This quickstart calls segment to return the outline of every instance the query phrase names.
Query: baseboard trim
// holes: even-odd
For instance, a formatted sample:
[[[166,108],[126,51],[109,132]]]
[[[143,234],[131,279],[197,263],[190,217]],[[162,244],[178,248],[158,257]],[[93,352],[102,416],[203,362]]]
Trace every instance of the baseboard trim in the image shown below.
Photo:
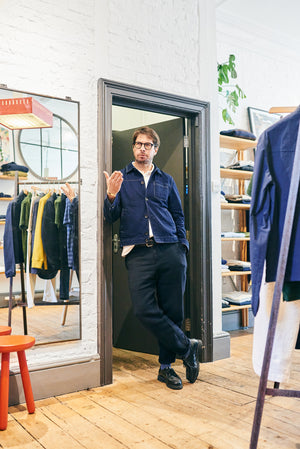
[[[230,357],[230,334],[227,332],[221,332],[219,333],[214,335],[213,338],[213,361],[214,361]]]
[[[51,397],[74,392],[100,386],[100,360],[95,360],[82,363],[74,364],[31,371],[30,375],[34,399],[38,400]],[[10,373],[9,398],[9,406],[20,404],[25,402],[21,376],[18,372],[18,374]]]

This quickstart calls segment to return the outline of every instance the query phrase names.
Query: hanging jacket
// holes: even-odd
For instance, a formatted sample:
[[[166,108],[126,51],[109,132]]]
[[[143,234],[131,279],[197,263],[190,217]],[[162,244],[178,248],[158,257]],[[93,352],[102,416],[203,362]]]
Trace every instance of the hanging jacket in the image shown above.
[[[46,202],[44,208],[42,219],[42,224],[41,233],[43,246],[46,254],[48,267],[52,269],[60,269],[59,239],[58,241],[58,231],[57,227],[55,223],[55,214],[54,203],[57,197],[56,193],[53,193]]]
[[[23,191],[12,201],[11,212],[12,210],[12,221],[13,241],[15,261],[16,264],[25,262],[24,261],[22,242],[22,233],[19,227],[20,220],[21,204],[23,200],[27,197]]]
[[[32,257],[32,268],[42,268],[47,270],[47,260],[45,251],[43,246],[42,239],[42,219],[45,205],[51,194],[50,192],[43,196],[39,201],[37,217],[36,221],[34,241]]]
[[[12,215],[12,203],[9,203],[6,213],[6,218],[3,238],[4,258],[5,271],[5,275],[7,278],[14,277],[16,273],[15,261],[13,241]]]
[[[255,316],[259,306],[259,295],[264,265],[266,261],[266,282],[276,281],[276,275],[285,217],[297,139],[300,121],[300,106],[296,111],[280,120],[263,132],[259,139],[255,158],[250,215],[250,255],[252,271],[252,309]],[[298,191],[291,241],[288,256],[285,277],[284,281],[300,281],[300,191]]]

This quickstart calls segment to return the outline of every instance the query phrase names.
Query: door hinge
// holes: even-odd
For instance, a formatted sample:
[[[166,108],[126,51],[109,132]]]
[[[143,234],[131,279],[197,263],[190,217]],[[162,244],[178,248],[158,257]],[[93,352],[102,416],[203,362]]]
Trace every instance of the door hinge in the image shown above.
[[[184,138],[184,148],[189,148],[190,144],[189,143],[189,136],[186,135],[182,138]]]

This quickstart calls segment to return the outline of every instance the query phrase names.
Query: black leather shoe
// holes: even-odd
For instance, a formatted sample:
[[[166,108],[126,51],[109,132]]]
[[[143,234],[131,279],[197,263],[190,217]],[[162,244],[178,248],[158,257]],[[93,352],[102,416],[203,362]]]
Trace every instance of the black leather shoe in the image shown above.
[[[166,383],[167,387],[172,388],[170,389],[178,390],[183,388],[181,379],[180,378],[172,368],[166,368],[164,369],[159,369],[158,377],[157,379],[161,382],[162,382]]]
[[[202,345],[202,341],[200,340],[192,339],[190,340],[191,344],[190,351],[187,357],[183,359],[183,363],[186,368],[186,376],[187,380],[191,383],[195,382],[198,376],[199,372],[199,361]]]

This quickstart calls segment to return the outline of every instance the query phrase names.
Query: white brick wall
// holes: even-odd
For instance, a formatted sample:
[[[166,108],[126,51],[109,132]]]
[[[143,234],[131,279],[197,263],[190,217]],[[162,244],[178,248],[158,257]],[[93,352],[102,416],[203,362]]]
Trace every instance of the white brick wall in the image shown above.
[[[97,51],[96,68],[96,76],[148,88],[211,102],[211,117],[217,117],[216,56],[214,2],[209,0],[112,0],[96,0],[97,16],[96,41],[103,43]],[[213,261],[214,332],[218,333],[222,327],[220,306],[221,284],[220,260],[221,256],[220,245],[217,239],[213,239],[212,245]],[[219,166],[218,129],[216,120],[211,120],[211,142],[212,162],[211,173],[213,182],[219,183]],[[212,193],[212,235],[220,235],[219,193]]]
[[[95,199],[97,180],[97,137],[96,133],[97,123],[97,101],[96,97],[97,87],[95,72],[94,0],[77,1],[61,0],[29,0],[25,2],[3,0],[0,5],[0,82],[7,84],[11,88],[63,98],[69,96],[80,103],[81,176],[82,180],[81,196],[82,256],[82,321],[83,340],[63,345],[37,346],[29,355],[29,360],[34,364],[49,364],[75,358],[92,357],[97,351],[97,314],[92,312],[97,309],[96,286],[96,214]]]
[[[80,166],[82,182],[81,191],[81,250],[82,326],[83,340],[62,344],[36,347],[28,356],[30,364],[50,365],[72,359],[93,358],[97,353],[97,278],[97,207],[103,207],[95,203],[98,181],[103,184],[102,172],[98,175],[97,162],[97,79],[105,78],[204,100],[212,101],[212,112],[215,107],[215,66],[214,3],[208,0],[29,0],[22,2],[16,0],[1,0],[0,8],[0,82],[7,84],[9,88],[59,97],[69,96],[80,102]],[[213,197],[213,217],[218,215],[218,195]],[[217,244],[214,250],[217,270],[219,266],[220,251]],[[212,169],[212,178],[218,178],[218,162]],[[212,145],[216,154],[214,160],[218,159],[218,151],[213,137]],[[214,326],[220,330],[220,312]],[[214,230],[218,233],[218,220],[214,219]]]

